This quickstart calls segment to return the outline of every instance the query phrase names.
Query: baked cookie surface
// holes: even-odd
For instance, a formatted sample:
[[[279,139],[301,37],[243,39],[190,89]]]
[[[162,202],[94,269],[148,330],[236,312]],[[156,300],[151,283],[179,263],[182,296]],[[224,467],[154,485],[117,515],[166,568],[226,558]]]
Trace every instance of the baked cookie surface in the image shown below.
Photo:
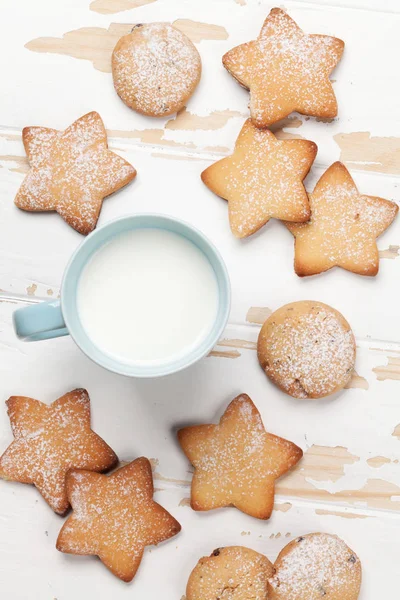
[[[63,132],[43,127],[24,127],[22,134],[24,146],[31,167],[16,196],[15,203],[19,209],[35,212],[57,211],[68,224],[80,233],[86,235],[95,229],[99,216],[103,199],[129,183],[136,175],[135,168],[122,158],[108,149],[106,131],[102,120],[98,113],[92,111],[76,121]]]
[[[349,324],[341,314],[331,307],[320,302],[308,301],[299,301],[284,306],[275,311],[265,322],[259,334],[257,349],[259,362],[268,377],[283,391],[296,398],[321,398],[339,391],[348,383],[354,371],[356,352],[355,338]]]
[[[285,223],[295,238],[295,272],[300,276],[308,276],[323,272],[337,266],[360,275],[375,276],[379,269],[379,255],[376,240],[392,223],[398,212],[398,204],[378,197],[360,195],[350,174],[342,163],[336,162],[323,174],[309,198],[311,209],[311,217],[308,223]]]
[[[250,90],[250,111],[252,120],[257,127],[264,128],[296,111],[302,114],[324,118],[334,118],[337,114],[337,103],[329,77],[342,56],[344,45],[342,40],[324,35],[305,34],[283,9],[273,8],[264,23],[259,36],[256,40],[241,45],[232,49],[223,56],[223,65],[242,86]]]
[[[62,527],[58,537],[56,547],[62,552],[81,555],[97,555],[103,563],[114,575],[127,582],[133,579],[142,559],[144,548],[149,545],[155,545],[177,534],[181,528],[179,523],[161,506],[153,500],[153,480],[150,462],[142,457],[117,470],[108,476],[86,471],[70,471],[67,480],[68,497],[74,511]]]
[[[276,571],[274,576],[268,580],[268,600],[333,600],[357,600],[360,591],[362,574],[360,561],[356,554],[337,536],[321,533],[312,533],[298,538],[289,543],[280,553],[274,565]]]
[[[244,124],[236,142],[234,152],[231,156],[218,161],[202,172],[201,177],[206,186],[216,194],[228,201],[229,219],[232,232],[238,239],[252,235],[268,222],[270,218],[300,222],[308,221],[310,214],[308,198],[303,182],[311,167],[317,152],[316,143],[306,140],[278,140],[270,130],[260,130],[248,119]]]
[[[209,557],[201,558],[192,572],[189,578],[186,591],[186,600],[213,600],[226,598],[232,600],[267,600],[267,581],[275,572],[273,565],[266,557],[249,548],[238,546],[217,548]]]
[[[135,25],[130,34],[122,37],[115,46],[112,57],[112,70],[115,90],[126,105],[142,114],[157,117],[165,116],[178,112],[186,103],[193,93],[199,82],[201,74],[201,59],[197,50],[189,38],[179,30],[167,23],[148,23]]]
[[[69,470],[75,468],[89,469],[93,471],[104,471],[115,465],[118,459],[113,451],[90,427],[90,400],[86,390],[76,389],[48,405],[28,397],[14,396],[7,401],[8,413],[15,439],[0,458],[0,478],[35,485],[45,500],[56,513],[64,514],[69,508],[66,485],[66,477]]]
[[[185,454],[195,468],[191,488],[191,507],[195,510],[204,511],[227,506],[233,506],[245,513],[260,519],[269,519],[273,508],[275,480],[285,473],[299,461],[303,454],[302,450],[292,442],[266,432],[259,412],[249,396],[241,394],[230,403],[217,425],[211,424],[190,426],[178,431],[178,440]]]

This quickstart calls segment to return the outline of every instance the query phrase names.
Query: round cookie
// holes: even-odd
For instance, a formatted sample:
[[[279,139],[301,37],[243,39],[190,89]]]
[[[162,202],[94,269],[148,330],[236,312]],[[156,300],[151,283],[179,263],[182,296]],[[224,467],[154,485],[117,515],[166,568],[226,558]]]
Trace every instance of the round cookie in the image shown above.
[[[258,340],[258,359],[267,376],[286,393],[297,398],[321,398],[334,393],[346,386],[354,371],[356,348],[355,339],[349,324],[339,312],[324,303],[312,301],[299,301],[281,307],[268,318],[261,329]]]
[[[295,539],[282,550],[275,563],[275,573],[268,581],[268,600],[336,600],[357,600],[361,585],[361,564],[359,558],[341,539],[334,535],[319,533],[312,533]]]
[[[201,59],[197,50],[189,38],[180,31],[167,23],[150,23],[135,25],[130,34],[124,36],[117,42],[112,55],[112,70],[115,90],[126,105],[144,115],[159,117],[168,115],[178,112],[192,95],[199,82],[201,74]]]
[[[225,598],[232,600],[267,600],[267,579],[274,575],[274,568],[271,562],[264,556],[248,548],[237,546],[229,547],[216,549],[210,556],[201,558],[189,577],[186,592],[186,600],[213,600]]]

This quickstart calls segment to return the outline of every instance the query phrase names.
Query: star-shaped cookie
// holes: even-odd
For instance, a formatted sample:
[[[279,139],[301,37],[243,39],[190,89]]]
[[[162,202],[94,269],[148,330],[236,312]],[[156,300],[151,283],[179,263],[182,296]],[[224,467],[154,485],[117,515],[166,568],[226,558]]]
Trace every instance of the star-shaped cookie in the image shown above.
[[[257,39],[234,48],[223,56],[223,65],[242,86],[250,90],[250,111],[253,122],[259,127],[263,128],[285,117],[294,111],[307,115],[328,118],[337,116],[337,103],[329,77],[342,55],[345,44],[342,40],[325,35],[309,35],[304,33],[285,11],[279,8],[273,8],[268,16]]]
[[[104,471],[114,466],[118,459],[113,451],[90,427],[90,400],[86,390],[78,389],[66,394],[49,405],[28,397],[14,396],[7,401],[8,413],[15,439],[0,458],[0,477],[6,479],[23,483],[34,484],[52,509],[59,514],[64,514],[69,508],[66,486],[66,473],[73,468],[83,468],[95,471]]]
[[[127,582],[132,580],[140,564],[145,546],[157,544],[177,534],[181,528],[180,524],[162,507],[153,500],[153,480],[150,462],[144,457],[137,459],[108,476],[86,471],[72,471],[68,476],[67,483],[68,497],[74,510],[60,531],[56,546],[61,552],[83,555],[97,555],[105,565],[114,575]]]
[[[234,152],[231,156],[218,161],[202,172],[201,177],[206,186],[215,193],[228,201],[230,226],[234,235],[239,238],[244,238],[256,232],[272,218],[301,222],[307,221],[310,216],[309,202],[303,181],[309,171],[317,153],[316,143],[306,140],[278,140],[271,131],[257,129],[249,118],[244,124],[236,142]]]
[[[359,193],[349,172],[342,163],[336,162],[330,166],[317,183],[313,193],[309,196],[312,214],[309,222],[301,224],[285,223],[295,237],[295,272],[300,276],[314,275],[338,266],[357,274],[372,276],[377,275],[379,268],[379,256],[376,238],[386,230],[397,215],[398,205],[393,202],[378,197],[366,196]]]
[[[21,209],[28,211],[57,211],[68,224],[80,233],[85,235],[91,232],[96,226],[104,198],[126,185],[136,176],[136,170],[125,160],[108,149],[106,131],[102,120],[98,113],[92,111],[76,121],[63,132],[43,127],[24,127],[22,134],[24,146],[31,168],[24,180],[15,198],[15,204]]]
[[[273,509],[275,480],[285,473],[299,461],[303,454],[302,450],[291,442],[266,432],[258,410],[247,394],[241,394],[230,403],[218,425],[211,424],[186,427],[178,432],[178,439],[183,450],[195,469],[191,489],[191,507],[195,510],[203,511],[228,506],[234,506],[245,513],[260,519],[269,519]]]

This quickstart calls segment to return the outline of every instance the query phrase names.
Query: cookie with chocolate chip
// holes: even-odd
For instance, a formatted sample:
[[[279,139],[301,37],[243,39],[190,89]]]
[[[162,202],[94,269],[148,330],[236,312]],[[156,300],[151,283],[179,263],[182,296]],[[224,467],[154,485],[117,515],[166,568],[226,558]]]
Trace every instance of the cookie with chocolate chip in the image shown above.
[[[258,359],[267,376],[283,391],[296,398],[322,398],[338,391],[345,387],[354,372],[356,349],[355,339],[350,326],[342,314],[328,305],[315,301],[299,301],[284,306],[275,311],[265,322],[260,332],[258,340]]]
[[[237,546],[216,549],[210,556],[201,558],[192,572],[189,578],[186,591],[186,600],[213,600],[225,598],[231,600],[267,600],[267,579],[274,575],[274,568],[271,562],[264,556],[249,548]]]
[[[268,600],[357,600],[360,591],[362,574],[360,561],[356,554],[337,536],[324,533],[312,533],[297,538],[288,544],[280,553],[274,565],[276,573],[268,579]]]
[[[144,115],[159,117],[165,116],[178,112],[186,103],[193,93],[199,82],[201,74],[201,58],[193,43],[186,35],[168,23],[149,23],[136,25],[130,34],[124,36],[117,42],[112,55],[112,71],[115,90],[126,105]]]

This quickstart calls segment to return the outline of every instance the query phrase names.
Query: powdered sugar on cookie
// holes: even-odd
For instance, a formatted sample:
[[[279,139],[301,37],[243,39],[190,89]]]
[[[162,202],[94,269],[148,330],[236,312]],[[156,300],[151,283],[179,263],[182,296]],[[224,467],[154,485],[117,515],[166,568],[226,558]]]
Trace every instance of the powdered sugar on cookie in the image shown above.
[[[361,567],[359,559],[351,549],[337,536],[319,533],[299,537],[282,550],[275,564],[276,573],[268,582],[270,588],[272,600],[319,600],[325,596],[334,600],[357,600],[361,583]]]
[[[186,592],[187,600],[213,600],[218,599],[243,600],[267,600],[267,579],[273,575],[274,571],[273,566],[267,558],[251,549],[239,546],[232,547],[218,548],[208,557],[201,558],[189,577]]]
[[[201,61],[199,53],[189,38],[180,31],[167,23],[150,23],[136,25],[130,34],[120,39],[114,50],[112,60],[112,68],[115,88],[118,94],[127,105],[141,113],[152,116],[165,116],[180,110],[192,94],[199,81],[201,73]]]
[[[34,484],[55,512],[64,514],[69,506],[66,489],[66,472],[72,468],[86,468],[96,471],[104,471],[116,463],[117,457],[110,447],[96,434],[90,428],[90,401],[86,390],[77,389],[71,392],[49,405],[27,397],[11,397],[7,402],[9,415],[15,439],[0,458],[0,477],[11,480]]]
[[[297,398],[318,398],[326,396],[344,387],[351,377],[354,369],[356,348],[354,336],[348,324],[340,313],[328,306],[318,302],[304,301],[286,305],[272,314],[263,325],[258,339],[258,355],[260,363],[268,376],[284,391]]]
[[[226,68],[242,85],[251,91],[250,108],[252,120],[258,127],[265,127],[283,118],[294,111],[309,115],[324,117],[334,117],[337,113],[337,104],[329,76],[341,57],[345,45],[339,39],[323,35],[306,35],[282,9],[273,8],[265,21],[260,34],[256,40],[234,48],[224,55],[223,63]]]
[[[269,518],[272,511],[274,491],[274,481],[298,462],[303,453],[295,444],[266,432],[257,408],[246,394],[242,394],[233,400],[227,408],[218,425],[204,425],[185,428],[178,432],[178,438],[183,449],[195,468],[192,485],[191,504],[195,510],[208,510],[219,507],[233,505],[250,515],[260,518]]]
[[[361,275],[376,275],[379,267],[379,259],[376,238],[387,229],[398,213],[398,204],[381,198],[360,195],[346,167],[341,162],[336,162],[323,174],[309,198],[312,212],[309,222],[303,224],[285,223],[296,239],[295,246],[295,270],[298,275],[310,275],[326,271],[336,265]]]
[[[125,581],[130,581],[134,576],[141,561],[145,546],[157,544],[177,534],[180,530],[180,525],[168,512],[153,500],[153,486],[151,466],[147,458],[139,458],[108,476],[103,476],[86,471],[72,471],[67,482],[69,498],[74,511],[62,528],[57,541],[57,547],[60,551],[75,554],[89,554],[99,556],[103,563],[117,576]]]
[[[31,167],[16,196],[15,203],[19,208],[29,211],[56,211],[75,229],[81,233],[86,234],[93,230],[96,226],[104,197],[120,189],[135,177],[136,171],[128,162],[108,149],[106,132],[100,116],[93,111],[80,118],[63,132],[39,127],[28,127],[23,130],[23,140]]]
[[[253,234],[272,218],[301,222],[308,221],[310,212],[307,194],[302,182],[310,169],[316,155],[317,147],[313,142],[305,140],[278,140],[270,130],[259,130],[249,119],[245,122],[239,135],[232,156],[223,159],[208,167],[201,175],[203,181],[213,192],[229,201],[229,218],[232,231],[236,237],[242,238]]]

